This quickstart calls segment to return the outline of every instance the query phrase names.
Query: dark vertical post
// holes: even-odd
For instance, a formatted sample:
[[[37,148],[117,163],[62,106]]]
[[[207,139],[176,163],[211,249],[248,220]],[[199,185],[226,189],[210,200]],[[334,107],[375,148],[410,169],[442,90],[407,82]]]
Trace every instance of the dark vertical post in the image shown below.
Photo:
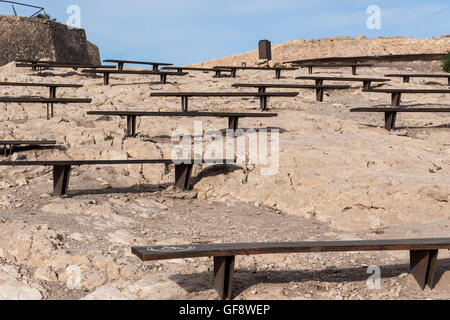
[[[236,73],[237,69],[236,68],[232,68],[231,71],[231,76],[232,78],[236,78]]]
[[[316,101],[321,102],[323,102],[324,93],[324,89],[323,87],[320,87],[316,88]]]
[[[110,74],[107,72],[105,72],[104,75],[104,85],[109,85],[109,80]]]
[[[266,87],[258,87],[258,93],[265,93],[266,91]]]
[[[124,66],[124,62],[118,62],[118,70],[122,71]]]
[[[157,64],[153,64],[153,71],[158,71],[159,67],[159,65]]]
[[[308,69],[310,76],[313,72],[313,67],[311,66],[309,66]]]
[[[397,107],[400,106],[401,100],[401,92],[393,92],[392,94],[391,103],[393,107]]]
[[[437,260],[438,250],[411,250],[410,253],[410,272],[414,277],[418,283],[422,290],[424,290],[427,284],[432,288],[434,287],[436,267]]]
[[[188,98],[190,97],[186,96],[182,96],[181,98],[182,110],[183,112],[187,112],[188,110]]]
[[[126,136],[129,137],[136,137],[136,120],[137,116],[133,115],[128,115],[127,118],[127,129]]]
[[[54,86],[49,88],[50,92],[49,98],[50,97],[51,99],[55,99],[56,97],[56,86]],[[53,118],[54,116],[54,104],[52,101],[50,104],[50,117]]]
[[[403,79],[404,84],[405,83],[409,83],[410,81],[410,77],[408,76],[404,76]]]
[[[267,111],[268,107],[267,104],[268,106],[268,96],[264,95],[260,97],[260,109],[263,111]]]
[[[276,79],[281,79],[281,69],[276,69],[275,73],[276,71]]]
[[[176,164],[175,167],[175,188],[179,190],[185,191],[189,190],[190,185],[190,181],[193,165],[194,164]]]
[[[396,120],[397,112],[385,112],[385,129],[389,131],[395,129],[395,124]]]
[[[321,79],[316,79],[315,82],[317,86],[322,86],[323,85],[323,81],[325,80]]]
[[[352,75],[356,75],[356,72],[357,66],[352,66]]]
[[[364,80],[363,83],[363,89],[365,90],[369,90],[371,86],[371,81]]]
[[[162,84],[166,84],[167,82],[167,74],[162,74],[160,75],[161,81]]]
[[[450,77],[448,77],[448,86],[450,86]]]
[[[69,182],[70,177],[71,167],[70,165],[54,165],[53,168],[54,195],[60,197],[67,194]]]
[[[239,117],[229,117],[228,120],[229,120],[228,123],[228,128],[235,131],[239,128],[238,127]]]
[[[232,287],[234,272],[235,256],[226,256],[224,257],[214,257],[214,286],[221,300],[232,300]]]

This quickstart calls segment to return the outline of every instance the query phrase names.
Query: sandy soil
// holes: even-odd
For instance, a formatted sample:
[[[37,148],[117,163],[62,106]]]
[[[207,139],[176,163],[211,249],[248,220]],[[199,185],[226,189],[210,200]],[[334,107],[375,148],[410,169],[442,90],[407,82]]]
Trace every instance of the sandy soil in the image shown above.
[[[35,167],[0,168],[0,298],[81,299],[217,299],[212,284],[212,262],[206,258],[142,263],[130,253],[133,245],[201,243],[438,237],[450,237],[450,114],[401,114],[398,118],[398,131],[385,132],[383,114],[349,113],[350,108],[390,104],[390,95],[362,93],[360,82],[351,82],[351,90],[327,92],[324,103],[315,102],[314,90],[301,90],[297,98],[274,98],[270,100],[270,110],[279,114],[278,118],[244,119],[239,123],[242,128],[278,128],[280,132],[280,168],[275,176],[260,175],[262,167],[245,164],[230,167],[214,166],[195,166],[194,190],[185,193],[172,190],[173,168],[162,166],[99,166],[75,168],[71,179],[69,196],[62,199],[51,197],[52,181],[51,168]],[[232,91],[231,84],[241,82],[313,83],[293,78],[308,71],[284,72],[282,80],[273,80],[274,72],[240,71],[237,78],[212,79],[212,74],[194,72],[186,77],[169,78],[166,86],[154,83],[158,79],[132,76],[111,76],[111,86],[102,86],[103,78],[86,76],[69,70],[52,70],[39,75],[10,65],[0,68],[0,81],[18,81],[80,83],[85,86],[80,89],[60,89],[57,94],[67,97],[91,97],[92,105],[55,105],[55,119],[45,120],[45,106],[0,104],[2,111],[0,129],[2,139],[56,139],[60,146],[56,148],[28,149],[17,150],[11,158],[15,160],[76,159],[170,158],[174,146],[170,138],[174,131],[183,129],[193,133],[194,120],[189,118],[139,118],[137,139],[124,138],[126,123],[125,119],[87,116],[86,112],[92,110],[115,110],[180,111],[179,99],[150,97],[150,91]],[[234,291],[236,299],[450,299],[450,253],[441,250],[439,258],[439,282],[435,290],[421,291],[408,272],[408,253],[337,253],[238,257]],[[190,110],[215,111],[257,111],[260,102],[254,99],[217,99],[195,98],[190,101]],[[438,65],[418,64],[411,68],[404,65],[360,70],[360,75],[382,76],[386,73],[409,71],[437,71]],[[448,94],[424,95],[404,95],[402,104],[411,105],[444,106],[448,100]],[[413,79],[409,85],[396,78],[382,87],[448,88],[446,80]],[[47,96],[45,89],[1,87],[2,96],[36,95]],[[369,265],[381,266],[381,290],[371,290],[366,286]],[[203,130],[226,128],[225,119],[202,119]],[[80,289],[68,290],[73,265],[80,269]],[[319,69],[323,74],[348,75],[348,71]]]

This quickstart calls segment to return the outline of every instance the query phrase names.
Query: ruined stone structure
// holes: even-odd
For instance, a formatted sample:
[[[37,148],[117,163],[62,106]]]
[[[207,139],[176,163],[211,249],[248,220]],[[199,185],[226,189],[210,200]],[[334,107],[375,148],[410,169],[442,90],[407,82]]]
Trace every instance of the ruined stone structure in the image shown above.
[[[10,16],[0,16],[0,66],[19,59],[32,59],[36,60],[40,59],[61,62],[87,64],[100,64],[100,56],[98,48],[86,39],[86,34],[84,29],[70,29],[66,25],[56,22],[42,19]]]

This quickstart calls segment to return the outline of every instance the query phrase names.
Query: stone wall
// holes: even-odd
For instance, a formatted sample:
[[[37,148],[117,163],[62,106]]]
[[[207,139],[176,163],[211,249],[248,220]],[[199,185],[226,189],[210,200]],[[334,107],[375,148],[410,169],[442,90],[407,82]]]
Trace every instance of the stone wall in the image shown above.
[[[296,60],[324,58],[331,57],[343,57],[366,56],[417,54],[436,54],[450,52],[450,36],[440,36],[436,38],[419,39],[400,37],[382,37],[370,39],[361,36],[354,38],[350,37],[343,37],[316,39],[309,40],[301,39],[294,40],[279,44],[272,45],[272,63],[279,62],[284,62]],[[258,60],[258,50],[257,49],[246,53],[208,61],[195,65],[209,67],[217,65],[240,65],[243,61],[250,65],[256,64]]]
[[[81,29],[69,29],[66,25],[51,21],[35,18],[18,17],[8,16],[0,16],[0,66],[19,59],[48,60],[52,61],[85,64],[100,64],[100,56],[98,48],[87,41],[85,30]]]

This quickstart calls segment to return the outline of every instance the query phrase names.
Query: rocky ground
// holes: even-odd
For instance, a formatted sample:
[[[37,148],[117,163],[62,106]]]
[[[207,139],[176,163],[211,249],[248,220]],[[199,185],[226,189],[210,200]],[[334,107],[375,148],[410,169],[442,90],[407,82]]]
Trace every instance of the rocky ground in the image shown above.
[[[205,258],[142,263],[130,252],[134,245],[201,243],[438,237],[450,237],[450,119],[448,114],[401,114],[398,118],[398,130],[389,133],[383,129],[384,119],[382,114],[349,113],[350,108],[390,104],[390,95],[362,93],[360,82],[353,82],[350,90],[327,92],[324,103],[315,102],[314,91],[302,90],[297,98],[274,98],[270,100],[270,109],[280,115],[276,118],[241,120],[240,127],[247,129],[280,129],[279,171],[274,175],[263,175],[264,166],[240,163],[235,166],[195,166],[194,190],[184,193],[173,190],[173,168],[162,165],[126,166],[97,166],[75,168],[71,177],[69,197],[52,198],[52,168],[36,167],[0,168],[0,299],[217,299],[212,283],[212,260]],[[10,64],[0,68],[0,81],[82,83],[82,89],[59,89],[59,95],[93,98],[92,105],[55,105],[55,118],[46,121],[44,106],[1,104],[1,139],[56,139],[59,147],[17,150],[10,158],[14,160],[170,158],[176,144],[170,137],[178,130],[194,132],[194,118],[139,118],[137,139],[124,138],[126,123],[124,119],[87,116],[86,112],[92,110],[117,110],[180,111],[180,99],[150,97],[150,91],[232,91],[231,84],[239,82],[312,83],[293,79],[307,71],[285,72],[282,80],[273,80],[274,73],[253,71],[238,72],[238,78],[213,79],[211,74],[194,72],[186,77],[170,79],[166,86],[155,83],[157,79],[132,76],[111,76],[111,86],[102,86],[102,78],[85,76],[72,70],[51,70],[39,75]],[[408,252],[299,254],[238,257],[234,288],[235,299],[450,299],[450,253],[442,250],[439,257],[439,282],[435,290],[421,291],[408,272]],[[258,111],[259,101],[252,99],[213,99],[195,98],[190,101],[190,110],[215,111]],[[360,70],[361,75],[381,76],[387,73],[406,71],[438,71],[439,64],[418,64]],[[448,95],[404,95],[403,100],[406,105],[422,104],[440,106],[448,102]],[[383,87],[448,88],[445,80],[413,79],[409,85],[395,79]],[[1,87],[2,96],[48,95],[45,89]],[[380,265],[382,278],[380,291],[367,287],[367,266]],[[226,128],[226,119],[202,118],[203,131]],[[340,75],[349,71],[320,69],[322,73]],[[205,147],[219,142],[204,138]],[[248,132],[243,134],[247,138],[256,133]]]

